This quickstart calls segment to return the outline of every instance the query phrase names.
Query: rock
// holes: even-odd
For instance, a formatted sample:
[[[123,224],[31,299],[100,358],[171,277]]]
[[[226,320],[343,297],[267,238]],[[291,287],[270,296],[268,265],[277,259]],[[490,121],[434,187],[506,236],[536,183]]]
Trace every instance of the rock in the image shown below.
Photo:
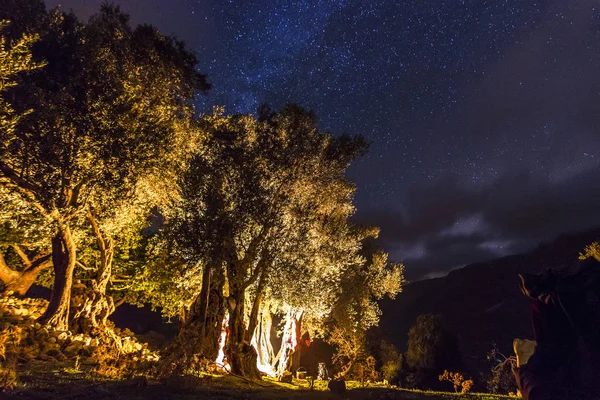
[[[283,374],[279,379],[280,382],[285,383],[292,383],[293,377],[293,375],[289,372],[285,371]]]
[[[329,381],[328,386],[329,390],[334,393],[339,395],[345,393],[346,389],[346,387],[344,379],[333,379]]]
[[[74,341],[64,349],[64,353],[68,356],[74,356],[78,354],[79,352],[83,347],[83,343],[79,341]]]
[[[56,359],[64,358],[64,357],[60,351],[60,350],[54,348],[47,351],[45,351],[45,354],[50,357],[52,357]]]

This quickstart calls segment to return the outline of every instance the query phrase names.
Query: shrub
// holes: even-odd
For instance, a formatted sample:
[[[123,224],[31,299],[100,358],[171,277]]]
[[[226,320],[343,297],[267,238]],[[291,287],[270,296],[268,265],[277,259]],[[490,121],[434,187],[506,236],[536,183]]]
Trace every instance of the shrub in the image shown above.
[[[443,374],[438,377],[439,381],[448,381],[452,383],[454,388],[454,392],[458,392],[460,389],[460,393],[464,394],[470,391],[474,383],[473,380],[465,380],[462,374],[458,373],[454,373],[444,370]]]
[[[500,394],[517,393],[517,385],[512,370],[513,365],[516,365],[516,358],[512,356],[507,357],[498,350],[498,349],[495,343],[492,350],[488,353],[487,358],[492,363],[490,374],[487,380],[487,388],[490,393]]]
[[[20,335],[20,331],[19,327],[5,326],[0,334],[0,392],[13,390],[17,382],[17,376],[16,372],[17,364],[17,355],[16,350],[21,340]]]

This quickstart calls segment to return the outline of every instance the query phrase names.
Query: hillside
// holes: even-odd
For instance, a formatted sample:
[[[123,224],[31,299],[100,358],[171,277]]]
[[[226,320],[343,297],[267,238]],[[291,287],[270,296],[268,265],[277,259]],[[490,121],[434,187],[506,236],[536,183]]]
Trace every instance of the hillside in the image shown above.
[[[380,334],[404,352],[408,332],[418,315],[426,313],[441,314],[448,329],[452,331],[458,339],[464,362],[473,371],[485,371],[487,367],[486,354],[496,342],[501,350],[510,353],[513,337],[531,338],[531,328],[529,303],[518,287],[518,272],[538,273],[547,269],[559,269],[577,261],[578,254],[587,245],[600,238],[600,230],[561,236],[552,242],[543,244],[531,252],[506,257],[482,263],[473,264],[449,273],[446,277],[421,281],[406,285],[403,291],[393,300],[386,299],[380,303],[383,313],[380,324]]]

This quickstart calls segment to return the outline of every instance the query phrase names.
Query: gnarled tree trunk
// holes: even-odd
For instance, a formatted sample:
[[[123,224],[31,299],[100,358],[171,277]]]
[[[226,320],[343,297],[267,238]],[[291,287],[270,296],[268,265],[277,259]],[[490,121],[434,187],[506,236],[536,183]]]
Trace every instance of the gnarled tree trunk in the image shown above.
[[[277,366],[276,373],[277,377],[282,377],[286,371],[290,371],[292,360],[292,356],[297,348],[299,337],[298,337],[300,329],[299,326],[303,311],[291,308],[287,313],[284,328],[280,350],[275,358],[274,362]]]
[[[254,331],[251,341],[252,346],[255,348],[258,354],[257,365],[259,370],[270,376],[275,376],[275,356],[273,346],[271,342],[272,328],[272,319],[270,307],[267,301],[267,304],[262,304],[257,318],[258,322]]]
[[[55,277],[49,305],[46,310],[38,320],[41,323],[49,325],[58,330],[68,331],[69,321],[70,297],[74,271],[76,262],[76,249],[69,226],[65,224],[60,226],[58,231],[52,239],[52,260]]]
[[[260,379],[260,372],[257,367],[257,351],[250,345],[250,340],[246,340],[246,327],[244,323],[244,315],[245,291],[242,283],[236,282],[235,277],[229,278],[229,295],[227,304],[229,313],[229,334],[225,351],[232,373],[246,377],[250,379]]]
[[[110,238],[106,238],[100,229],[90,210],[88,210],[87,217],[93,229],[99,249],[100,259],[99,267],[95,278],[90,281],[90,287],[86,288],[82,294],[79,304],[75,305],[76,309],[73,317],[71,323],[72,330],[76,332],[89,333],[95,330],[104,328],[108,318],[115,310],[115,306],[112,297],[106,295],[106,290],[112,274],[112,266],[114,254],[114,241]]]
[[[221,271],[217,268],[206,266],[203,271],[201,291],[194,301],[189,311],[177,337],[174,341],[164,352],[165,356],[161,358],[159,367],[162,375],[166,376],[182,374],[187,368],[202,368],[216,359],[219,351],[219,343],[222,322],[225,315],[224,301],[222,292],[223,284],[223,276]]]
[[[259,322],[259,313],[261,306],[263,302],[264,294],[264,290],[266,285],[267,269],[263,268],[257,285],[255,297],[253,301],[252,307],[249,318],[248,327],[246,330],[244,340],[250,342],[254,335],[257,325]]]

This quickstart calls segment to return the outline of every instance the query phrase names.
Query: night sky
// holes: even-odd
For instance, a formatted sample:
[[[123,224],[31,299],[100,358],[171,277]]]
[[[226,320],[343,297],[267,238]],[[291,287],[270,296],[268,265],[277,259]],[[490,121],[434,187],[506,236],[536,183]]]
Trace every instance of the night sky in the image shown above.
[[[392,260],[404,261],[410,280],[438,276],[463,265],[521,251],[563,233],[600,226],[600,4],[593,0],[406,0],[283,1],[279,0],[121,0],[113,2],[130,14],[133,24],[148,23],[185,41],[200,59],[198,70],[206,74],[214,89],[198,103],[201,111],[223,104],[228,112],[254,112],[263,101],[277,108],[290,101],[315,110],[324,129],[365,135],[372,143],[370,154],[353,167],[348,176],[357,182],[357,220],[382,226],[381,240]],[[59,5],[85,19],[98,10],[102,0],[45,0],[48,7]]]

